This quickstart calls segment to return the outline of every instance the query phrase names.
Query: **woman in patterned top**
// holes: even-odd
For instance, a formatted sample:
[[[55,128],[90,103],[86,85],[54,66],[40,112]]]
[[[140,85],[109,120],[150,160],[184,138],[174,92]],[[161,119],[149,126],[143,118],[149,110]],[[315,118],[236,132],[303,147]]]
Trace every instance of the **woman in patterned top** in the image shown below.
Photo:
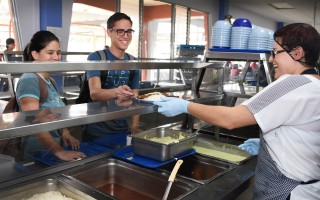
[[[320,50],[320,36],[316,29],[308,24],[300,23],[294,23],[286,26],[276,31],[274,35],[275,42],[269,61],[273,63],[275,70],[275,76],[276,80],[260,92],[240,105],[234,107],[216,106],[211,106],[193,103],[177,98],[163,98],[162,102],[153,103],[159,106],[158,111],[167,116],[174,116],[181,113],[189,113],[211,124],[224,128],[231,129],[258,124],[262,131],[259,144],[258,162],[256,168],[253,199],[260,200],[270,199],[274,200],[299,199],[319,199],[320,195],[320,92],[320,77],[314,69],[319,58]]]

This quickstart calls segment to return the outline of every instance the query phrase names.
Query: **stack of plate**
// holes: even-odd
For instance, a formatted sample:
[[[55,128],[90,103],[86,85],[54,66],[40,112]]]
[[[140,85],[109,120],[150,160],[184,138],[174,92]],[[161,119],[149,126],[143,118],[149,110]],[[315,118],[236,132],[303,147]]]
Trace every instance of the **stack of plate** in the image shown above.
[[[230,46],[231,29],[231,25],[228,21],[222,20],[218,20],[214,25],[212,29],[212,44],[213,48],[229,48]]]
[[[257,26],[251,31],[249,38],[248,47],[249,50],[268,50],[269,46],[269,33],[267,30]]]
[[[249,38],[252,28],[251,22],[247,19],[243,18],[239,18],[234,21],[234,22],[231,29],[231,46],[230,44],[231,49],[248,49],[248,42]]]

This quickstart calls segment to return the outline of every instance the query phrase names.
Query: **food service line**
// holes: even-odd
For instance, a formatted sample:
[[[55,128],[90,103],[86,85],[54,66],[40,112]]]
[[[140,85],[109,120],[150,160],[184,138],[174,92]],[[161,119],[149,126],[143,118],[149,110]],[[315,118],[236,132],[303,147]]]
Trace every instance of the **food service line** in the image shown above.
[[[4,139],[24,136],[43,131],[53,130],[54,129],[80,125],[109,120],[140,114],[144,114],[156,112],[157,107],[150,103],[141,102],[134,100],[132,105],[128,106],[121,106],[114,100],[111,100],[103,102],[94,102],[86,104],[78,104],[66,106],[47,109],[28,111],[3,114],[0,117],[0,139]],[[214,93],[206,92],[196,92],[188,90],[190,91],[184,91],[174,92],[171,94],[201,103],[220,99],[223,97]],[[47,122],[46,118],[51,115],[55,115],[55,119]]]

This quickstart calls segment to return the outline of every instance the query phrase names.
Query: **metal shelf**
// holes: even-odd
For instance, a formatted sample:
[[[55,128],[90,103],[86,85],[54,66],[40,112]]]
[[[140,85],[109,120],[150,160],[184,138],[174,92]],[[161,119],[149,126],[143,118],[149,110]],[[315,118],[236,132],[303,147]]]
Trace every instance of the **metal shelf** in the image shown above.
[[[79,104],[54,108],[37,110],[3,114],[0,117],[0,140],[2,139],[18,137],[34,134],[43,131],[47,131],[62,128],[104,121],[141,114],[156,112],[157,107],[152,104],[139,102],[138,100],[133,100],[133,104],[129,106],[122,106],[114,100],[110,100],[103,102],[94,102],[86,104]],[[183,91],[173,92],[172,94],[188,100],[201,103],[216,100],[222,99],[222,95],[217,95],[216,93],[208,92],[196,92],[188,90],[189,91]],[[49,121],[46,119],[52,119],[53,115],[55,119]]]
[[[116,61],[112,62],[108,61],[94,61],[72,62],[43,62],[39,63],[33,62],[0,62],[0,73],[15,73],[38,72],[43,72],[66,71],[75,71],[98,70],[122,70],[153,69],[194,69],[211,68],[215,68],[220,69],[223,63],[219,62],[210,63],[198,61],[191,61],[169,60],[158,60],[154,61],[136,60],[129,61]]]
[[[228,60],[237,61],[245,61],[249,60],[254,61],[267,61],[269,57],[269,55],[265,53],[257,53],[239,52],[226,52],[220,51],[222,52],[216,51],[209,51],[211,52],[207,52],[205,56],[207,60],[208,59],[219,60],[224,60],[224,61]]]
[[[250,62],[259,62],[263,67],[265,71],[268,84],[272,83],[272,79],[270,71],[268,66],[268,62],[270,54],[268,53],[258,53],[238,52],[226,52],[220,51],[222,52],[216,51],[209,51],[211,52],[207,52],[205,57],[206,61],[214,60],[215,61],[245,61],[246,63],[244,70],[242,70],[246,73],[243,73],[239,83],[240,85],[242,84],[249,66]],[[241,93],[244,94],[244,90],[242,90]]]

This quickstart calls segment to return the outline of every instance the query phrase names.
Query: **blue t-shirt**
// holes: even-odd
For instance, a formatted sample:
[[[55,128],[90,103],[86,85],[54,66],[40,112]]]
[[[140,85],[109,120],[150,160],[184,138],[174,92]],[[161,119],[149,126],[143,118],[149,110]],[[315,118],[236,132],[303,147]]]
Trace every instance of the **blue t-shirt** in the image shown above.
[[[34,73],[24,73],[21,77],[17,85],[16,97],[17,97],[18,102],[24,97],[29,97],[34,98],[40,101],[40,88],[39,81],[37,77]],[[44,79],[39,73],[39,76],[43,79],[46,84],[48,91],[48,95],[46,100],[40,105],[40,109],[47,108],[51,108],[55,107],[64,106],[65,105],[62,100],[61,100],[59,95],[51,81]],[[19,105],[20,107],[20,102]]]
[[[21,77],[17,85],[16,97],[21,111],[20,100],[25,97],[29,97],[37,99],[40,101],[40,88],[39,81],[37,77],[34,73],[24,73]],[[45,81],[47,88],[48,92],[47,99],[43,103],[39,105],[40,109],[57,107],[65,105],[61,99],[53,84],[48,80],[44,79],[40,74],[40,77]],[[32,135],[27,137],[23,138],[23,142],[24,150],[23,154],[25,160],[32,160],[32,154],[37,153],[35,152],[47,150],[38,140],[34,135]],[[61,145],[61,135],[59,130],[54,130],[49,132],[55,140]]]
[[[102,88],[107,89],[117,88],[118,87],[122,85],[128,85],[129,80],[130,72],[129,70],[108,70],[107,77],[105,82],[102,86]],[[130,73],[134,73],[133,78],[129,86],[132,89],[138,89],[139,87],[140,75],[140,70],[133,70],[135,71]],[[106,54],[107,59],[111,61],[122,60],[130,60],[129,54],[125,54],[125,58],[124,59],[120,59],[116,57],[111,53],[109,49],[105,49],[104,51]],[[90,71],[86,72],[87,79],[89,79],[93,77],[100,77],[101,75],[101,71],[99,70],[94,70]],[[101,60],[99,54],[96,52],[94,52],[90,54],[89,53],[88,60],[93,61]]]
[[[133,72],[129,70],[108,70],[106,81],[102,85],[102,89],[110,89],[119,87],[121,85],[127,85],[132,89],[139,89],[140,74],[140,70],[134,70]],[[99,137],[103,137],[107,135],[125,131],[129,130],[128,129],[128,123],[126,119],[117,119],[108,121],[95,123],[87,125],[85,131],[86,135],[85,135],[84,139],[91,140]],[[107,60],[111,61],[122,60],[130,60],[130,56],[126,53],[124,59],[120,59],[115,56],[111,53],[109,49],[104,49],[106,56]],[[88,80],[93,77],[101,77],[101,70],[92,70],[86,72],[86,76]],[[100,56],[98,52],[94,52],[88,55],[88,60],[93,61],[101,60]],[[130,73],[134,73],[133,77],[130,84],[128,85],[130,74]]]

